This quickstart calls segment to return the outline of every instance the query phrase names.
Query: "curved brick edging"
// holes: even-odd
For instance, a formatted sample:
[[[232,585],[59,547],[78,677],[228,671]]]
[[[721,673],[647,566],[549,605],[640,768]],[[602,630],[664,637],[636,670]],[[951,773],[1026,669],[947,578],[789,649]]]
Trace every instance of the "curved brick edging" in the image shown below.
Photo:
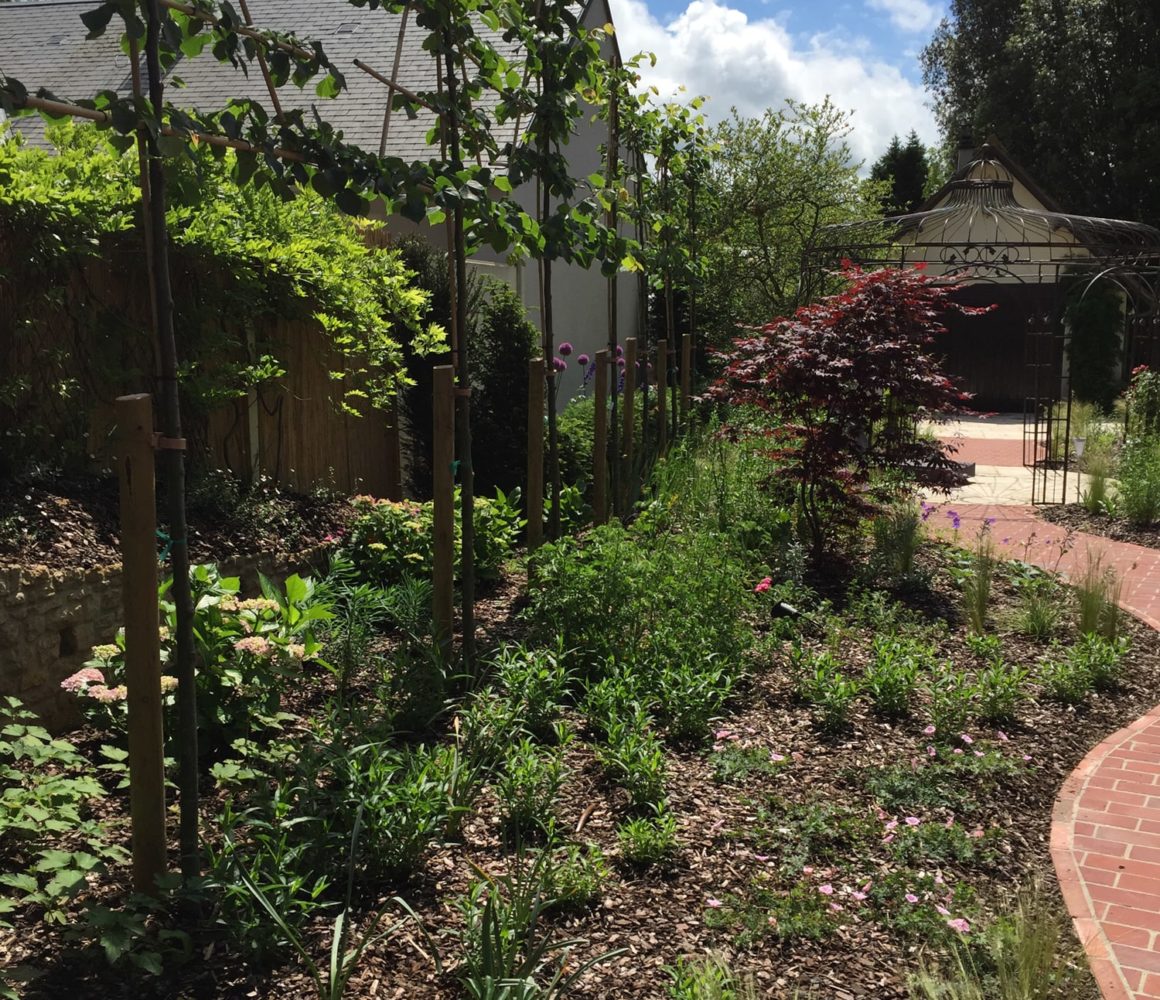
[[[1050,847],[1062,895],[1104,1000],[1160,1000],[1160,711],[1159,707],[1095,745],[1062,785],[1053,810]],[[968,541],[987,518],[993,518],[992,537],[1009,547],[1008,552],[1066,575],[1082,569],[1088,548],[1105,554],[1105,565],[1117,570],[1124,582],[1120,606],[1153,629],[1160,631],[1160,551],[1076,532],[1069,551],[1059,553],[1063,529],[1040,520],[1030,507],[955,505],[952,501],[942,506],[960,514],[959,540]],[[944,523],[936,523],[935,532],[945,536],[951,533]]]
[[[1104,1000],[1140,1000],[1160,997],[1160,952],[1155,950],[1160,924],[1160,711],[1160,706],[1095,746],[1065,781],[1057,797],[1051,828],[1051,853],[1064,899]]]

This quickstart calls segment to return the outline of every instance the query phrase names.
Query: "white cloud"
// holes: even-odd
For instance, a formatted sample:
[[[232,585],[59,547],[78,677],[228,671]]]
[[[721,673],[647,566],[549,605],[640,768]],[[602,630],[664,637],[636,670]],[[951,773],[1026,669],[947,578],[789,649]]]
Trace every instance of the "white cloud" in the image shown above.
[[[794,37],[780,21],[770,18],[753,18],[716,0],[692,0],[682,14],[664,25],[650,13],[645,0],[610,0],[621,51],[626,58],[641,50],[656,52],[658,64],[652,70],[645,66],[645,81],[658,87],[664,97],[683,85],[690,95],[703,94],[711,99],[705,110],[711,119],[724,119],[732,105],[743,115],[756,116],[768,107],[780,107],[787,97],[816,104],[829,96],[836,105],[852,113],[853,131],[848,140],[856,158],[870,163],[883,153],[893,134],[904,136],[913,128],[926,143],[937,140],[937,129],[922,87],[906,77],[897,67],[874,55],[868,41],[835,31],[802,40]]]
[[[942,15],[939,6],[926,0],[867,0],[868,6],[873,9],[887,13],[892,23],[900,30],[913,33],[928,32],[937,26]]]

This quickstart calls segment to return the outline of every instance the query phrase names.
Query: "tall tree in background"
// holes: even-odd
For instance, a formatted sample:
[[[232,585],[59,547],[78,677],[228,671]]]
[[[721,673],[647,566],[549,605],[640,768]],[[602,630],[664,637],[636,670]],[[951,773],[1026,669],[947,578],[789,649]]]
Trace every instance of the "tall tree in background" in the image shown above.
[[[735,111],[713,131],[714,157],[699,210],[704,213],[699,229],[704,274],[698,306],[699,320],[709,339],[726,344],[736,333],[737,324],[752,325],[767,322],[771,316],[790,314],[797,305],[803,252],[822,225],[877,215],[885,184],[859,179],[860,163],[854,159],[846,140],[850,130],[847,114],[829,102],[810,106],[790,101],[781,110],[769,109],[759,118],[744,118]]]
[[[1154,181],[1154,165],[1160,161],[1160,5],[1153,0],[1022,0],[1001,4],[988,0],[952,0],[950,12],[923,53],[924,78],[936,97],[936,111],[946,138],[953,142],[968,133],[976,142],[993,132],[1011,152],[1069,211],[1155,223],[1160,221],[1160,185]]]
[[[923,202],[929,173],[927,150],[913,129],[908,136],[904,146],[897,135],[893,136],[887,150],[871,169],[871,180],[884,182],[889,186],[881,202],[884,214],[904,214],[916,211]]]

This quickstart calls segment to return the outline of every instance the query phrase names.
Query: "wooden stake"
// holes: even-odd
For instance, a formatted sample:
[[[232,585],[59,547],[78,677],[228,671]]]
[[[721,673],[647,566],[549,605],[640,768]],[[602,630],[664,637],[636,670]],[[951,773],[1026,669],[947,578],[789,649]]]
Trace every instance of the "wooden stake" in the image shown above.
[[[606,349],[596,352],[595,386],[594,390],[595,414],[594,418],[593,491],[594,522],[599,525],[607,522],[607,479],[608,465],[607,460],[608,404],[608,365],[609,353]]]
[[[123,599],[125,614],[125,670],[128,716],[128,745],[133,885],[136,892],[155,894],[157,878],[165,873],[167,862],[163,732],[159,624],[157,536],[152,400],[148,393],[119,397],[115,404],[117,431],[117,465],[119,474]]]
[[[543,539],[543,499],[544,477],[543,429],[545,383],[545,359],[537,358],[529,361],[528,382],[527,465],[526,509],[527,513],[527,541],[529,553],[539,547]]]
[[[682,335],[681,352],[680,374],[681,396],[681,413],[682,419],[687,419],[691,404],[692,364],[692,336],[689,332]]]
[[[433,633],[445,656],[450,656],[453,630],[454,524],[454,401],[453,366],[444,365],[433,368],[433,467],[434,501]]]
[[[668,360],[668,339],[663,339],[657,342],[656,355],[657,420],[658,426],[658,456],[662,456],[667,452],[668,432],[666,409],[667,372]]]
[[[624,510],[629,511],[634,499],[633,472],[633,454],[635,431],[634,413],[636,382],[637,338],[626,338],[625,344],[622,399],[623,405],[623,441],[624,469],[622,481],[625,492]]]

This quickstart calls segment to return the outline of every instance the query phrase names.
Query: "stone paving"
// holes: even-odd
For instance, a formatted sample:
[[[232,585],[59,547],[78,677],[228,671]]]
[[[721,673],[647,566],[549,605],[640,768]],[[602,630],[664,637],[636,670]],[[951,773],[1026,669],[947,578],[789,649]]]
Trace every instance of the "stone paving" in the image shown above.
[[[1160,1000],[1160,708],[1094,746],[1058,793],[1052,824],[1051,851],[1065,902],[1105,1000]],[[975,482],[929,512],[927,523],[934,533],[969,544],[985,527],[1005,554],[1069,576],[1082,573],[1093,559],[1115,570],[1123,579],[1121,605],[1153,628],[1160,630],[1160,551],[1065,530],[1040,520],[1028,502],[1031,478],[1021,479],[1010,466],[979,466]],[[966,440],[965,451],[987,456],[1012,455],[1013,434],[1004,438],[1001,426]],[[1020,503],[1016,490],[1027,486]]]

